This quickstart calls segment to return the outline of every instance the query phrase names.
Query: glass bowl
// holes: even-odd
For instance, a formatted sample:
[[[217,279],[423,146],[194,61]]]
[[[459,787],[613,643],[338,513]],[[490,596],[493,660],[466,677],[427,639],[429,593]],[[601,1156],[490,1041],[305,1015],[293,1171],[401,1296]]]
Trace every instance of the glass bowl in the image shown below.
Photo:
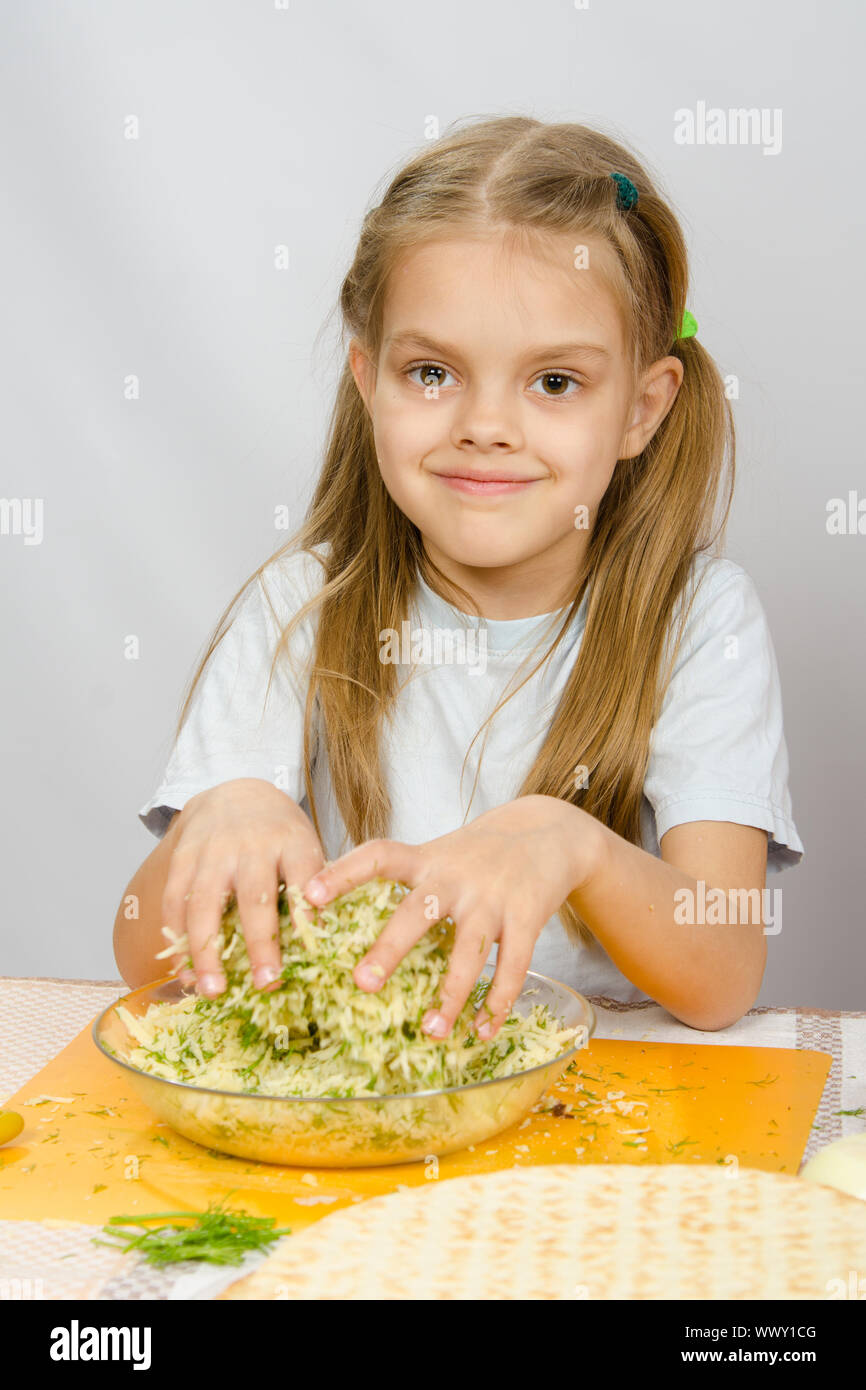
[[[155,1115],[185,1137],[205,1147],[254,1161],[310,1167],[358,1167],[405,1163],[440,1156],[481,1142],[522,1120],[594,1032],[597,1018],[589,1001],[566,985],[530,971],[513,1009],[524,1014],[535,1004],[546,1004],[565,1027],[579,1027],[573,1046],[549,1061],[514,1075],[456,1087],[397,1095],[342,1098],[279,1097],[249,1092],[208,1089],[147,1074],[124,1059],[136,1044],[116,1009],[121,1004],[135,1017],[141,1016],[153,1002],[177,1002],[187,994],[174,976],[136,989],[104,1010],[93,1025],[93,1039],[103,1055],[126,1072],[138,1095]]]

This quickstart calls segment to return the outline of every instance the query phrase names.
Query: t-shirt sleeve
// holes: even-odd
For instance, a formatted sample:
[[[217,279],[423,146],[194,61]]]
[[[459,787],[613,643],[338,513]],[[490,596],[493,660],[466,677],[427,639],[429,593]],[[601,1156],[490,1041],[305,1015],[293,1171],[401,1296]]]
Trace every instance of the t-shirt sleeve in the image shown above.
[[[308,595],[282,578],[276,584],[272,574],[266,579],[257,576],[239,604],[230,625],[209,658],[158,788],[137,814],[142,822],[159,839],[164,835],[174,812],[199,792],[235,778],[258,777],[272,782],[300,804],[304,796],[303,724],[309,661],[313,644],[312,624],[307,618],[297,626],[287,649],[283,647],[265,700],[272,658],[282,628]]]
[[[778,668],[766,616],[751,577],[732,561],[716,559],[700,583],[651,740],[644,794],[654,816],[656,843],[674,825],[700,820],[728,821],[762,828],[768,832],[768,875],[800,862],[805,851],[794,823],[788,781],[789,769]]]

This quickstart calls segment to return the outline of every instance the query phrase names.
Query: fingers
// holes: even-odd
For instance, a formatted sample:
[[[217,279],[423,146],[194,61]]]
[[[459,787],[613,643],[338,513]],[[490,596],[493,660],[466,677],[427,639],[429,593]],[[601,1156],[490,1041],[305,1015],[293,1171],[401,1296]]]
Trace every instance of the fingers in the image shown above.
[[[221,922],[224,892],[230,888],[233,865],[227,864],[219,871],[214,864],[202,869],[200,848],[193,844],[177,846],[171,859],[162,901],[163,922],[176,936],[187,935],[190,955],[199,986],[204,993],[218,994],[225,985],[221,962],[216,947],[216,935]]]
[[[422,1030],[435,1038],[443,1038],[450,1032],[458,1015],[464,1007],[484,965],[489,948],[495,938],[495,927],[492,918],[477,912],[463,917],[458,925],[447,971],[441,987],[439,1008],[427,1011],[422,1020]]]
[[[240,855],[236,875],[236,892],[238,912],[248,955],[254,986],[261,989],[278,981],[281,974],[281,959],[279,941],[279,922],[277,906],[278,864],[276,858],[264,852],[254,853],[248,851]]]
[[[418,862],[416,847],[389,840],[375,839],[364,843],[319,871],[303,887],[304,894],[313,905],[322,905],[378,876],[406,882],[412,887],[412,876]]]
[[[379,989],[390,976],[407,953],[424,935],[437,917],[431,920],[426,904],[427,896],[424,891],[416,890],[404,897],[390,918],[371,948],[355,967],[353,975],[356,984],[365,991],[373,992]]]
[[[177,850],[172,860],[163,899],[163,914],[166,922],[177,935],[186,932],[195,975],[185,969],[180,977],[183,984],[195,983],[200,993],[206,997],[216,997],[226,989],[226,980],[218,945],[218,936],[226,904],[234,891],[255,985],[260,988],[279,979],[281,965],[278,941],[277,888],[277,866],[275,859],[263,853],[238,855],[212,841],[197,858],[192,850]]]
[[[425,884],[411,892],[401,901],[374,944],[356,966],[353,975],[356,984],[365,991],[374,992],[380,989],[412,947],[420,940],[433,923],[448,912],[439,910],[440,894],[429,894],[429,885]],[[478,978],[495,937],[491,921],[480,915],[465,920],[465,925],[456,933],[447,971],[439,993],[440,1005],[438,1009],[428,1010],[421,1022],[422,1030],[435,1038],[446,1037],[463,1008]],[[436,916],[431,918],[428,906],[432,898],[437,905]]]
[[[226,981],[218,945],[218,936],[225,907],[230,896],[236,872],[234,856],[214,846],[207,848],[196,866],[189,889],[184,895],[186,914],[186,930],[199,992],[207,997],[215,997],[226,989]]]
[[[190,960],[179,961],[179,977],[185,985],[194,979],[200,992],[212,998],[226,990],[226,980],[218,942],[226,905],[233,892],[255,988],[277,987],[281,978],[278,900],[279,882],[300,883],[324,866],[323,852],[312,824],[301,808],[264,779],[234,779],[191,797],[169,832],[175,839],[162,901],[163,923],[175,936],[186,936]]]
[[[533,940],[523,932],[505,927],[500,939],[493,981],[474,1020],[479,1037],[486,1041],[494,1037],[509,1014],[524,984],[532,960]]]
[[[226,990],[226,977],[216,942],[224,910],[233,890],[255,985],[259,989],[277,987],[281,976],[278,904],[278,882],[302,882],[325,863],[316,838],[299,859],[297,843],[285,844],[277,858],[266,851],[234,853],[212,842],[201,854],[190,848],[174,852],[163,898],[163,919],[177,937],[186,932],[194,969],[178,971],[182,985],[196,984],[201,994],[212,998]]]

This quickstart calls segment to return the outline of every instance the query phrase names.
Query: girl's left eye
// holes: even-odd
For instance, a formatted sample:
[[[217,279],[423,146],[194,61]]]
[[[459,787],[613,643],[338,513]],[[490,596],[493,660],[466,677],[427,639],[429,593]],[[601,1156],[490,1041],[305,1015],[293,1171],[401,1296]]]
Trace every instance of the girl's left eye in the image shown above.
[[[554,371],[543,372],[535,381],[540,382],[546,382],[550,384],[551,389],[539,393],[552,398],[575,395],[581,384],[573,375]],[[577,389],[568,392],[569,384]]]

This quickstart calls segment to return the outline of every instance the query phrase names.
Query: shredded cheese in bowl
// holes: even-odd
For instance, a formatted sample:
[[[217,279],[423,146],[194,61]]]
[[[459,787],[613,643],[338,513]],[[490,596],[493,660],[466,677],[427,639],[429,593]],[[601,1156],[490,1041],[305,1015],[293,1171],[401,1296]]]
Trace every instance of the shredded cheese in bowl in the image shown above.
[[[217,939],[228,985],[215,1000],[189,995],[174,1003],[153,1002],[139,1018],[119,1004],[116,1009],[136,1044],[127,1054],[128,1064],[150,1075],[214,1090],[280,1097],[331,1097],[394,1096],[459,1087],[511,1076],[550,1061],[574,1046],[579,1028],[567,1027],[543,1004],[520,1005],[528,1011],[511,1013],[493,1040],[482,1041],[471,1026],[491,980],[481,978],[447,1038],[438,1041],[421,1032],[421,1017],[436,1004],[448,965],[454,930],[449,918],[431,925],[377,992],[367,993],[356,986],[351,972],[379,935],[408,888],[391,880],[376,878],[319,909],[310,906],[297,887],[281,885],[278,906],[282,976],[278,988],[265,992],[255,989],[235,898],[228,902]],[[174,940],[161,956],[187,951],[186,937]]]

